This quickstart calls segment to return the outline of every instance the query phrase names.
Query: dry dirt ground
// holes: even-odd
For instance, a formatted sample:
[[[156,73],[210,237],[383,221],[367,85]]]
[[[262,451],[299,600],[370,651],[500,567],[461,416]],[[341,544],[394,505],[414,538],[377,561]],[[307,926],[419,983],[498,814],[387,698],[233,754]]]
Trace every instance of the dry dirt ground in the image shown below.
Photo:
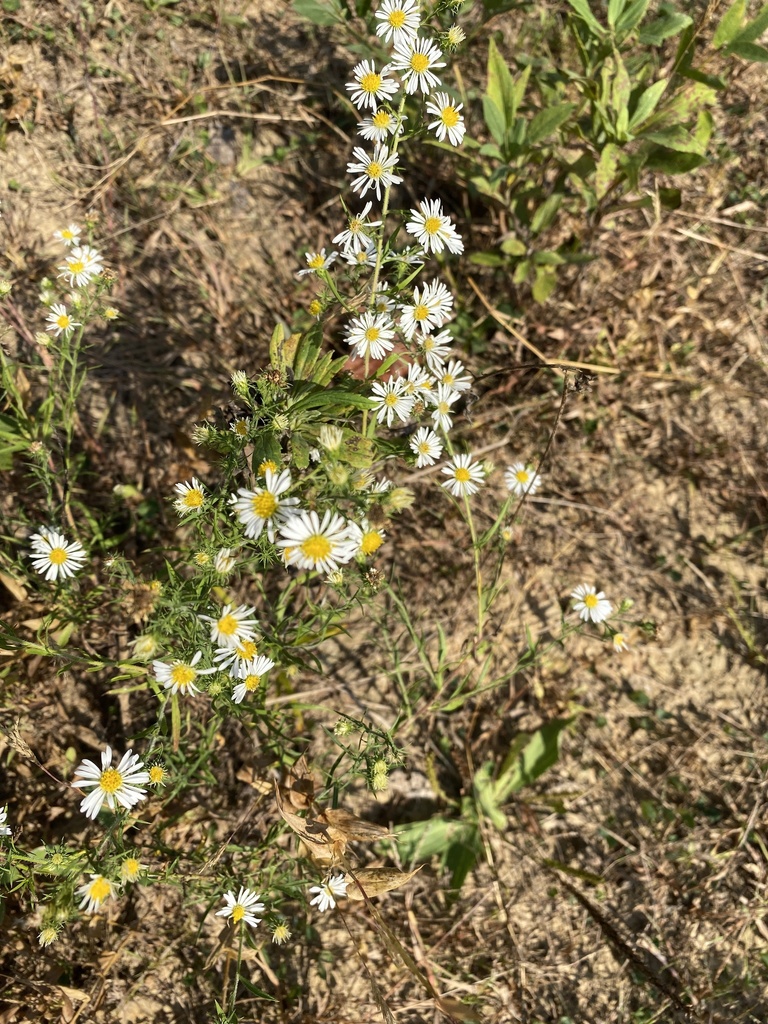
[[[602,224],[592,243],[596,260],[570,277],[543,308],[517,294],[515,329],[550,356],[616,367],[567,399],[547,464],[545,485],[515,528],[493,629],[511,664],[525,646],[526,629],[544,639],[558,628],[567,592],[583,579],[633,603],[629,651],[618,655],[591,639],[575,639],[486,699],[453,715],[422,710],[403,738],[408,761],[373,811],[380,822],[406,821],[419,801],[435,813],[450,813],[430,780],[438,763],[442,788],[456,799],[471,791],[472,770],[490,757],[500,762],[516,731],[573,714],[558,765],[509,805],[507,830],[484,830],[482,859],[457,896],[435,857],[403,892],[381,901],[381,914],[438,991],[474,1006],[476,1019],[491,1022],[630,1024],[684,1020],[762,1024],[768,1017],[768,939],[766,514],[768,510],[768,272],[766,79],[752,69],[740,71],[718,114],[713,163],[680,181],[680,211],[627,211]],[[178,6],[110,0],[105,6],[25,3],[3,16],[0,85],[7,124],[0,154],[0,258],[15,281],[10,346],[24,346],[20,312],[34,308],[38,280],[51,264],[53,227],[89,216],[120,279],[115,299],[124,319],[101,335],[83,411],[101,478],[93,500],[107,509],[114,484],[131,483],[156,505],[151,530],[170,531],[163,500],[175,482],[205,469],[189,430],[214,404],[226,405],[228,374],[265,365],[267,339],[277,318],[290,323],[308,294],[294,279],[301,246],[326,244],[341,218],[338,193],[351,128],[335,98],[350,57],[327,30],[315,31],[279,2]],[[34,913],[13,897],[6,907],[0,981],[0,1024],[28,1021],[210,1022],[217,989],[201,972],[213,931],[196,937],[199,914],[174,888],[159,886],[139,893],[112,921],[80,927],[47,952],[37,949]],[[245,1020],[357,1023],[380,1020],[370,976],[400,1022],[441,1020],[434,1002],[386,950],[359,906],[310,940],[249,955],[250,978],[277,1001],[243,1009]],[[485,350],[469,359],[474,371],[508,370],[485,385],[460,433],[500,464],[542,453],[558,413],[558,376],[514,368],[531,358],[513,336],[486,319]],[[461,641],[471,628],[465,595],[473,580],[458,524],[433,499],[434,477],[420,472],[411,481],[419,500],[392,528],[388,550],[411,601]],[[21,715],[23,734],[44,762],[56,765],[69,744],[103,738],[105,708],[86,681],[33,664],[6,676],[3,710]],[[393,722],[399,699],[389,676],[366,670],[371,626],[361,621],[352,630],[355,645],[328,647],[323,702],[329,707]],[[39,775],[16,759],[7,774],[13,814],[30,845],[55,838],[58,827]],[[239,745],[216,814],[218,834],[225,838],[254,797],[242,779],[250,752]],[[455,275],[462,305],[480,324],[486,313],[471,285],[491,287],[482,269],[465,264]],[[178,823],[174,843],[194,842],[209,807],[199,806]],[[478,502],[490,519],[501,494],[489,489]],[[267,827],[270,810],[256,803],[253,828]],[[357,794],[359,812],[370,815],[372,799]],[[18,619],[12,595],[4,594],[4,610]]]

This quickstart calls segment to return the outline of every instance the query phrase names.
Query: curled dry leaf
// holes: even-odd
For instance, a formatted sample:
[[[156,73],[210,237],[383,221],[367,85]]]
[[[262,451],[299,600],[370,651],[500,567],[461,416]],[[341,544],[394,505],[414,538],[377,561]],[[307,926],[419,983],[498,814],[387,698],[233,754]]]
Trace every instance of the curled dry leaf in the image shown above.
[[[395,838],[395,836],[382,826],[362,820],[350,812],[342,808],[324,810],[318,816],[318,820],[328,825],[328,834],[336,840],[369,842],[384,838]]]
[[[420,870],[423,865],[410,872],[406,873],[393,868],[365,868],[355,872],[353,876],[350,872],[344,876],[348,886],[346,895],[350,899],[359,901],[399,888],[409,881]]]

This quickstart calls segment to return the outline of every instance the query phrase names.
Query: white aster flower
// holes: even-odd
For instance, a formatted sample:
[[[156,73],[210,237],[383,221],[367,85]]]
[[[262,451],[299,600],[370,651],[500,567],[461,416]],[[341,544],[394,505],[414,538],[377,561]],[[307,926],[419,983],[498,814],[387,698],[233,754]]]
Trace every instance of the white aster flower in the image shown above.
[[[454,104],[450,97],[444,92],[437,92],[432,100],[427,102],[426,107],[428,114],[433,115],[436,119],[429,124],[429,130],[437,129],[435,133],[438,140],[443,141],[447,134],[451,144],[458,147],[463,140],[465,132],[464,119],[460,112],[464,104]]]
[[[417,285],[413,293],[413,302],[400,307],[401,312],[400,327],[406,339],[411,340],[417,328],[424,334],[432,333],[433,328],[442,326],[450,310],[453,300],[453,296],[441,282],[434,281],[420,289]]]
[[[253,616],[256,608],[250,606],[226,604],[218,617],[199,615],[200,620],[210,623],[210,631],[211,641],[221,647],[236,648],[243,640],[253,640],[258,626],[257,620]]]
[[[276,544],[283,549],[286,564],[327,574],[350,560],[355,553],[349,538],[346,521],[341,515],[330,510],[325,512],[321,522],[316,511],[305,512],[291,518],[280,526],[280,538]]]
[[[204,504],[205,500],[204,488],[202,483],[194,476],[191,481],[187,481],[178,483],[174,486],[174,490],[181,496],[174,501],[174,507],[179,515],[183,516],[192,513],[199,512]]]
[[[49,324],[46,330],[54,333],[57,338],[63,333],[66,336],[72,333],[75,327],[83,326],[82,324],[74,321],[72,317],[68,314],[64,305],[59,303],[53,304],[46,320]]]
[[[399,120],[395,114],[385,107],[380,108],[357,124],[357,134],[369,141],[384,143],[389,135],[402,134],[404,130],[404,123],[407,119],[403,114]]]
[[[428,367],[437,377],[442,371],[445,363],[451,353],[453,338],[447,329],[437,334],[427,334],[416,338],[417,343],[426,360]]]
[[[247,695],[258,689],[265,674],[276,665],[273,661],[264,655],[260,655],[245,666],[240,677],[241,681],[233,687],[233,699],[235,703],[241,703]]]
[[[343,432],[342,428],[334,424],[323,424],[320,429],[318,439],[322,447],[329,451],[334,452],[340,449],[343,442]]]
[[[367,557],[373,555],[382,545],[386,536],[385,532],[370,525],[367,519],[363,519],[360,524],[349,521],[349,535],[355,549],[354,551],[355,557]]]
[[[87,558],[83,547],[77,540],[68,544],[64,535],[48,528],[44,528],[30,538],[32,549],[29,556],[36,571],[49,581],[71,577],[82,568]]]
[[[328,878],[326,882],[321,886],[316,886],[310,887],[310,893],[317,893],[310,902],[310,906],[316,905],[321,913],[330,909],[334,909],[336,905],[336,900],[340,897],[346,896],[347,884],[342,875],[335,875]]]
[[[618,653],[628,650],[629,646],[624,634],[620,632],[615,632],[612,637],[612,643],[614,651]]]
[[[242,488],[238,489],[237,495],[232,495],[229,500],[238,519],[245,527],[245,537],[257,539],[266,525],[268,540],[274,544],[276,527],[293,513],[300,500],[294,497],[286,498],[281,497],[292,485],[290,472],[287,468],[278,474],[269,467],[265,474],[265,487],[252,490]]]
[[[58,939],[58,931],[56,927],[50,926],[45,926],[40,932],[38,936],[38,944],[42,947],[47,947]]]
[[[328,269],[338,256],[338,252],[333,252],[326,256],[326,251],[324,246],[319,252],[307,252],[305,256],[307,267],[299,271],[297,276],[302,276],[324,270]]]
[[[81,230],[79,226],[75,224],[69,224],[68,226],[53,233],[53,238],[69,247],[79,245]]]
[[[234,550],[230,548],[222,548],[217,551],[214,560],[214,568],[216,572],[222,575],[229,575],[235,567],[237,563]]]
[[[426,390],[431,392],[431,382],[428,374],[424,368],[416,362],[411,362],[408,367],[407,376],[403,379],[403,393],[415,398],[422,395],[427,384]]]
[[[388,42],[392,40],[393,44],[407,43],[417,35],[420,24],[419,6],[417,0],[384,0],[375,16],[380,23],[376,28],[376,34]]]
[[[388,294],[389,285],[386,282],[380,281],[376,289],[372,304],[372,311],[378,314],[383,313],[387,313],[391,314],[396,308],[396,303]]]
[[[442,52],[429,38],[413,37],[395,44],[391,67],[400,72],[406,92],[411,95],[419,89],[426,95],[435,87],[441,84],[440,79],[434,74],[432,69],[445,67],[445,62],[440,60]]]
[[[404,393],[404,381],[402,377],[392,377],[385,383],[377,381],[372,386],[372,398],[377,414],[377,421],[380,423],[386,420],[387,427],[391,427],[395,416],[402,422],[406,422],[411,414],[414,403],[414,397]]]
[[[152,667],[157,681],[163,685],[165,689],[170,689],[172,693],[192,694],[200,692],[195,683],[196,678],[201,675],[208,675],[217,671],[216,667],[200,670],[195,667],[202,657],[202,651],[197,651],[190,661],[174,660],[170,665],[159,660],[155,660]]]
[[[368,311],[360,316],[353,318],[347,326],[345,341],[354,348],[355,354],[361,358],[369,355],[374,359],[381,359],[394,347],[395,325],[387,313],[377,314]]]
[[[439,426],[446,434],[451,428],[453,423],[451,406],[461,397],[459,393],[442,385],[438,385],[437,391],[433,398],[435,408],[431,415],[435,429]]]
[[[455,359],[434,373],[438,383],[451,388],[455,391],[460,392],[468,391],[472,385],[472,379],[468,376],[464,376],[465,369],[462,363]]]
[[[345,88],[351,95],[351,100],[358,108],[363,109],[368,106],[375,111],[378,101],[383,102],[389,101],[399,87],[397,82],[388,76],[390,71],[389,65],[384,66],[380,72],[376,71],[375,65],[372,61],[364,60],[353,68],[353,81],[346,84]]]
[[[231,918],[233,924],[244,922],[253,927],[257,927],[261,919],[254,916],[263,912],[266,906],[260,902],[260,894],[242,886],[236,898],[233,891],[228,891],[224,896],[226,906],[217,912],[216,916]]]
[[[532,467],[519,460],[505,470],[504,479],[508,490],[515,495],[521,496],[526,493],[531,495],[535,494],[541,483],[541,476],[534,471]]]
[[[600,623],[609,617],[613,610],[613,606],[603,592],[597,592],[595,587],[584,584],[579,584],[570,595],[575,602],[573,608],[583,621],[591,621],[595,623]]]
[[[445,44],[448,49],[455,50],[463,43],[466,38],[466,34],[462,28],[457,24],[453,24],[446,33]]]
[[[375,243],[373,241],[363,250],[356,251],[352,250],[343,250],[342,257],[348,264],[361,267],[364,266],[375,267],[377,260],[377,248]]]
[[[358,252],[365,250],[373,243],[372,230],[381,226],[381,221],[368,221],[367,217],[372,207],[372,202],[368,201],[359,215],[349,217],[347,229],[334,236],[333,243],[342,245],[344,250]]]
[[[238,678],[244,678],[249,664],[257,657],[258,645],[254,640],[243,640],[234,647],[220,647],[216,649],[213,660],[220,671],[229,669],[231,677]]]
[[[103,270],[102,258],[96,250],[89,246],[82,246],[76,245],[65,258],[65,264],[58,267],[62,272],[59,276],[67,277],[71,286],[82,287],[88,284],[92,278],[101,274]]]
[[[0,836],[8,836],[12,835],[12,830],[7,824],[7,806],[0,809]]]
[[[83,777],[71,783],[74,788],[95,787],[81,802],[80,809],[89,818],[95,820],[104,803],[115,813],[118,804],[128,810],[145,798],[146,794],[142,786],[149,781],[149,776],[137,754],[133,754],[130,748],[121,758],[116,768],[112,768],[112,749],[108,744],[101,756],[101,769],[92,760],[84,759],[74,773]]]
[[[141,873],[146,867],[134,856],[129,856],[122,862],[120,871],[121,881],[135,883]]]
[[[424,199],[419,204],[419,210],[410,209],[411,219],[406,225],[406,231],[415,236],[426,252],[442,252],[446,246],[452,254],[460,254],[464,248],[463,242],[458,234],[449,217],[443,213],[441,200],[437,199],[431,201]]]
[[[91,881],[77,888],[77,895],[83,897],[78,907],[90,914],[95,913],[106,900],[114,897],[114,891],[113,884],[103,876],[99,874],[91,874]]]
[[[229,429],[238,437],[245,440],[248,437],[251,421],[249,417],[237,417],[231,424]]]
[[[368,156],[362,148],[356,146],[353,150],[353,156],[357,162],[353,161],[347,164],[347,173],[351,175],[359,175],[350,182],[352,190],[363,195],[371,188],[375,189],[377,199],[381,201],[381,189],[402,182],[402,178],[392,173],[397,164],[397,153],[389,155],[385,146],[377,145],[372,156]]]
[[[481,464],[477,462],[473,463],[471,454],[460,454],[455,456],[440,470],[450,478],[442,483],[455,497],[474,494],[485,481],[485,475]]]
[[[290,940],[292,933],[286,921],[279,921],[274,927],[272,931],[272,942],[276,944],[281,945]]]
[[[441,456],[443,449],[443,444],[437,435],[427,427],[420,427],[408,441],[411,449],[417,457],[416,466],[420,468],[433,465]]]

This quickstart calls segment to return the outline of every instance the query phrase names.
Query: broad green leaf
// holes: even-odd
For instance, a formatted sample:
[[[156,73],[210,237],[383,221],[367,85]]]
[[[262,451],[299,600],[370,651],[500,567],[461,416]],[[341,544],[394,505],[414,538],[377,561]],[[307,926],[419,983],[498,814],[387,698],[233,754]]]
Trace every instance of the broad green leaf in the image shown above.
[[[527,65],[518,77],[514,85],[512,95],[512,119],[513,121],[523,100],[531,73],[531,65]]]
[[[574,108],[574,104],[567,103],[556,105],[539,111],[533,118],[528,127],[528,141],[531,146],[551,136],[557,128],[567,120]]]
[[[546,250],[534,254],[533,261],[535,265],[559,266],[568,262],[559,252],[552,250]]]
[[[606,34],[605,28],[598,22],[591,10],[588,0],[568,0],[570,5],[576,13],[589,28],[593,35],[600,39],[604,38]]]
[[[398,849],[404,861],[411,862],[417,859],[424,860],[436,855],[445,856],[447,849],[451,843],[464,841],[474,829],[473,825],[467,822],[435,818],[428,820],[394,827],[398,840]]]
[[[651,151],[646,158],[645,166],[652,170],[668,174],[686,173],[706,163],[706,157],[695,153],[684,153],[662,148],[658,148]]]
[[[532,296],[537,303],[544,304],[556,288],[557,280],[557,273],[556,268],[549,266],[537,266],[535,270],[535,278],[532,288]]]
[[[560,740],[563,730],[571,723],[572,719],[556,719],[543,726],[532,735],[522,750],[516,751],[513,758],[507,757],[495,787],[496,804],[501,807],[511,795],[538,779],[545,771],[556,763],[559,757]]]
[[[641,29],[638,37],[640,42],[646,45],[660,45],[667,39],[678,34],[692,24],[692,19],[689,15],[680,13],[671,3],[661,3],[660,8],[660,14],[655,20]]]
[[[531,222],[531,231],[535,234],[539,233],[551,225],[556,215],[563,198],[563,193],[553,193],[538,207],[533,216]]]
[[[735,0],[722,17],[715,31],[712,42],[716,49],[730,43],[739,33],[743,22],[746,9],[746,0]]]
[[[739,34],[735,42],[744,43],[754,42],[761,37],[768,28],[768,2],[760,10],[755,18],[749,22]]]
[[[488,96],[483,96],[483,113],[485,122],[490,132],[496,143],[500,146],[504,145],[506,134],[506,126],[503,114],[494,101]]]
[[[299,432],[293,431],[291,437],[290,445],[293,461],[298,469],[307,469],[310,459],[310,449],[309,445]]]
[[[477,802],[484,814],[499,831],[505,831],[507,824],[507,818],[499,808],[496,789],[497,783],[492,779],[494,767],[492,760],[483,764],[476,772],[473,781],[473,787]]]
[[[502,252],[508,255],[515,256],[525,255],[527,250],[525,244],[519,239],[513,237],[504,239],[500,246]]]
[[[643,124],[651,115],[655,109],[668,84],[669,79],[660,79],[644,91],[639,98],[634,112],[629,122],[629,130],[634,132],[635,128]]]
[[[499,253],[490,251],[474,252],[469,258],[469,262],[476,265],[492,267],[505,266],[505,261]]]
[[[323,342],[323,325],[316,322],[312,327],[297,339],[292,364],[295,375],[298,380],[310,379]],[[289,342],[297,336],[293,335]]]
[[[746,60],[756,62],[764,63],[768,62],[768,49],[758,44],[736,40],[728,49],[728,53],[734,54]]]
[[[489,43],[487,70],[487,86],[486,95],[502,115],[506,129],[510,127],[514,119],[516,112],[514,92],[514,81],[510,71],[496,44],[492,37]]]
[[[521,284],[526,281],[530,267],[530,261],[526,259],[520,262],[515,269],[513,276],[513,284]]]
[[[642,20],[648,8],[650,0],[635,0],[625,10],[617,22],[616,27],[616,32],[619,37],[623,38],[635,29]]]
[[[702,153],[702,147],[696,137],[679,125],[644,133],[643,138],[680,153]]]
[[[609,142],[602,151],[596,170],[595,185],[595,193],[598,199],[602,199],[607,193],[615,178],[621,152],[621,148]]]
[[[344,16],[342,10],[334,0],[294,0],[293,5],[294,10],[301,16],[313,23],[320,26],[328,26],[344,21]]]
[[[608,26],[615,27],[619,18],[624,10],[625,4],[625,0],[609,0],[607,14]]]

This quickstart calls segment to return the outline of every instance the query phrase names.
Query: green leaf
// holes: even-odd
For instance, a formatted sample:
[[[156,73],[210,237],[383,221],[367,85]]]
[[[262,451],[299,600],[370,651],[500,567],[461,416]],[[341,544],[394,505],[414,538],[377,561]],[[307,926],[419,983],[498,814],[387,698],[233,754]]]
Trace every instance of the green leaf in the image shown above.
[[[768,49],[758,44],[736,40],[728,49],[728,53],[736,55],[746,60],[756,62],[764,63],[768,62]]]
[[[754,42],[761,37],[768,28],[768,2],[760,10],[755,18],[747,24],[745,28],[740,32],[736,40],[738,43],[747,42]]]
[[[623,38],[635,29],[637,25],[641,22],[646,12],[649,5],[649,0],[635,0],[624,12],[617,22],[616,27],[616,32],[619,37]]]
[[[700,154],[676,152],[659,147],[650,152],[645,161],[645,166],[652,170],[668,174],[686,173],[706,163],[706,158]]]
[[[702,154],[702,146],[696,137],[680,125],[676,125],[643,134],[643,138],[680,153],[695,153]]]
[[[524,69],[515,82],[512,95],[512,119],[514,119],[525,95],[532,68],[529,64]]]
[[[690,15],[682,14],[670,3],[661,3],[660,8],[660,15],[652,22],[640,30],[638,38],[640,42],[646,45],[660,45],[667,39],[678,34],[693,23]]]
[[[596,19],[590,8],[588,0],[568,0],[570,5],[576,13],[589,28],[593,34],[599,39],[605,38],[606,30]]]
[[[527,743],[520,749],[510,750],[495,785],[496,804],[501,807],[512,793],[517,792],[537,779],[549,768],[555,764],[559,758],[560,740],[563,731],[574,719],[556,719],[543,726],[529,737]]]
[[[526,259],[520,262],[515,269],[513,276],[513,284],[521,284],[526,281],[530,267],[530,261]]]
[[[537,266],[535,270],[535,278],[532,288],[532,296],[537,303],[544,304],[556,288],[557,280],[557,272],[555,268],[550,266]]]
[[[339,5],[332,0],[294,0],[293,7],[298,14],[316,25],[328,26],[344,21],[344,15]]]
[[[555,870],[587,882],[592,885],[601,885],[605,881],[604,877],[578,868],[575,868],[562,862],[548,858],[544,858],[542,863]]]
[[[293,431],[290,442],[292,458],[295,465],[300,469],[307,469],[310,459],[310,446],[298,431]]]
[[[562,124],[567,120],[574,108],[574,104],[573,103],[558,104],[540,111],[533,117],[528,128],[528,143],[533,145],[547,138]]]
[[[615,27],[619,18],[624,10],[625,4],[625,0],[609,0],[608,5],[607,18],[609,26]]]
[[[715,48],[719,48],[730,43],[739,33],[743,22],[746,9],[746,0],[735,0],[720,21],[715,31],[712,42]]]
[[[648,88],[640,95],[634,112],[629,122],[629,130],[634,132],[635,128],[641,125],[651,116],[659,102],[668,84],[669,79],[660,79]]]
[[[434,818],[429,820],[396,826],[395,831],[398,837],[398,850],[402,855],[404,861],[411,863],[416,860],[425,860],[436,855],[444,856],[449,845],[455,842],[461,842],[474,830],[474,826],[467,822],[446,820],[442,818]]]
[[[500,246],[502,252],[508,255],[515,256],[524,256],[527,250],[525,244],[519,239],[512,237],[503,240]]]
[[[514,80],[506,63],[498,49],[495,41],[492,37],[489,43],[487,70],[487,85],[486,96],[502,115],[506,129],[512,125],[516,112],[514,85]]]
[[[531,222],[531,231],[535,234],[539,233],[551,225],[556,215],[563,198],[563,193],[553,193],[538,207],[533,216]]]
[[[492,267],[505,266],[505,261],[502,256],[495,252],[489,251],[473,253],[469,258],[469,262],[476,265]]]
[[[496,104],[488,96],[484,96],[482,101],[483,103],[483,113],[485,122],[490,132],[496,143],[500,146],[504,144],[506,135],[506,126],[503,114]]]
[[[596,168],[595,193],[598,199],[602,199],[607,193],[615,178],[621,152],[621,148],[612,143],[608,143],[603,150]]]

